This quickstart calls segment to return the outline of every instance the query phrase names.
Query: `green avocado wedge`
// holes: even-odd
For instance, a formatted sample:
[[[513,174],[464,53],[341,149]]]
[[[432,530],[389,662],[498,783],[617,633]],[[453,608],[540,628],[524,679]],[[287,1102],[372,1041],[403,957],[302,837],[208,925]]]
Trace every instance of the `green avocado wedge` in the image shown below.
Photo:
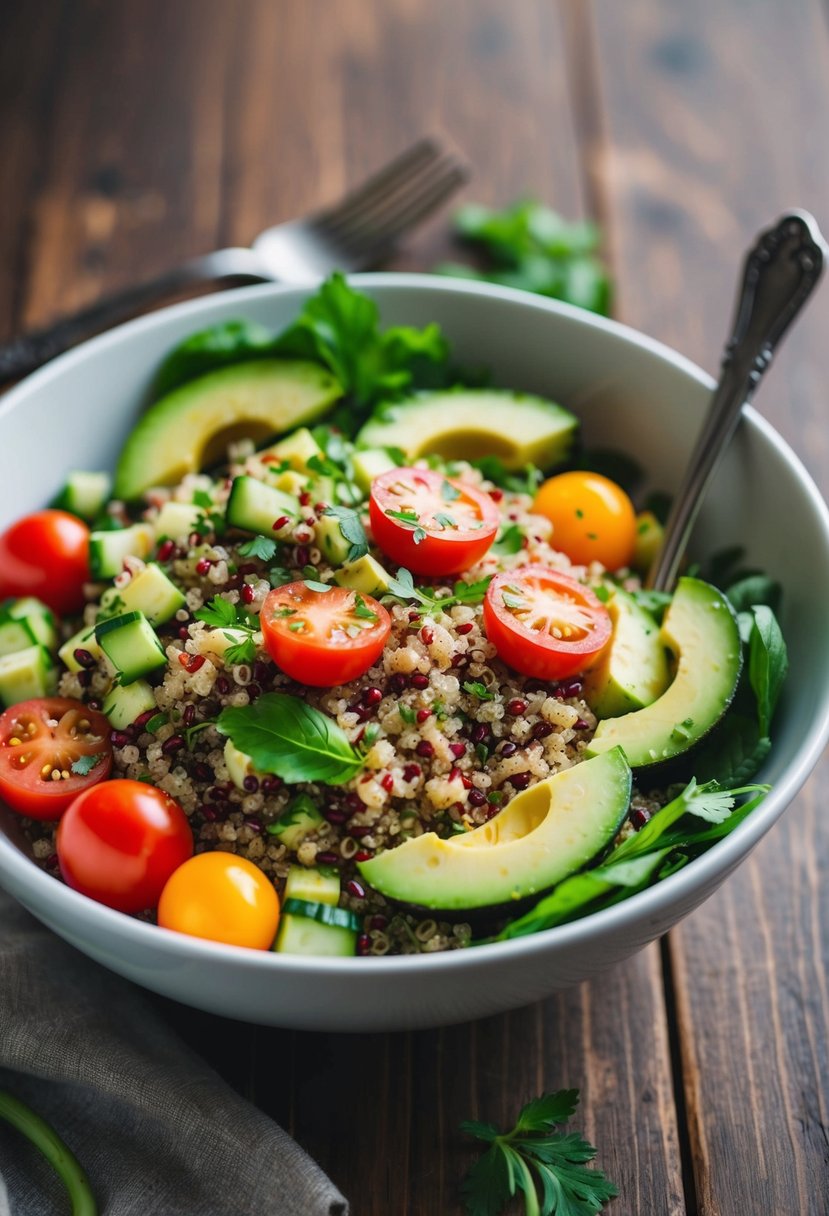
[[[579,763],[516,795],[493,820],[466,834],[443,840],[431,831],[358,865],[362,876],[375,889],[392,900],[431,909],[451,911],[493,908],[542,893],[592,860],[614,840],[628,810],[632,775],[620,749],[612,749],[593,759]]]
[[[613,625],[612,639],[598,661],[586,673],[584,679],[584,697],[599,719],[620,716],[649,705],[665,692],[671,680],[667,657],[659,626],[652,616],[637,604],[633,597],[620,588],[615,588],[607,604]]]
[[[666,612],[659,635],[661,643],[672,652],[676,666],[674,678],[662,695],[644,708],[601,721],[587,749],[587,755],[599,755],[620,746],[634,770],[653,768],[687,753],[706,736],[725,714],[735,694],[742,664],[742,651],[737,619],[725,595],[713,586],[695,578],[682,577]]]
[[[225,367],[192,380],[156,401],[136,424],[121,453],[115,473],[114,497],[128,501],[136,500],[151,486],[176,484],[188,473],[197,472],[225,459],[228,444],[245,437],[258,444],[323,415],[342,394],[341,386],[328,370],[308,360],[260,359]]]
[[[508,469],[519,469],[530,463],[546,470],[570,456],[578,425],[576,417],[554,402],[533,395],[498,389],[455,389],[447,391],[421,393],[409,399],[383,407],[360,431],[356,441],[363,448],[399,448],[410,460],[433,453],[447,460],[471,460],[490,455],[497,456]]]

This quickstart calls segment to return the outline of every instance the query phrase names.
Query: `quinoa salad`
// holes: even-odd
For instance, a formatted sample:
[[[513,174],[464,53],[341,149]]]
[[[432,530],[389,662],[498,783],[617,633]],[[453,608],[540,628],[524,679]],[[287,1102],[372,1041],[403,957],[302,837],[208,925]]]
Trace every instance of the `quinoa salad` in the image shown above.
[[[769,721],[785,670],[785,650],[771,605],[738,569],[716,585],[692,569],[671,597],[640,590],[661,534],[659,520],[603,474],[574,466],[579,421],[556,404],[506,390],[419,388],[413,370],[397,402],[352,406],[361,423],[349,432],[340,412],[349,390],[322,359],[300,360],[289,346],[265,358],[244,326],[237,357],[181,370],[133,431],[114,476],[74,473],[47,516],[66,515],[86,529],[86,565],[51,599],[43,581],[8,585],[0,621],[0,795],[19,814],[36,864],[90,897],[179,932],[288,953],[376,956],[445,951],[546,928],[624,897],[684,865],[748,814],[766,788],[745,784],[767,753]],[[153,846],[146,872],[121,884],[109,846],[120,815]],[[765,644],[775,674],[765,703],[743,669],[743,655]],[[184,428],[208,428],[193,456],[169,457]],[[49,535],[26,542],[35,566],[56,569]],[[159,829],[135,807],[153,797],[167,818]],[[498,437],[509,427],[525,450],[506,461]],[[739,766],[726,763],[747,720],[753,725]],[[210,424],[217,395],[239,413]],[[259,401],[265,390],[278,400],[264,426]],[[705,653],[694,653],[692,639],[702,632]]]

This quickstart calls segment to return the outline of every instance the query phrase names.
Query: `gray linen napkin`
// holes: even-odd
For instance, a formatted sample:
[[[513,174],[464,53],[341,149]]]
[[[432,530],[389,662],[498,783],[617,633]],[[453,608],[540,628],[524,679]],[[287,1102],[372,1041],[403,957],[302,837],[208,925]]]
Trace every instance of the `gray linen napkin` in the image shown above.
[[[82,956],[48,931],[0,891],[0,1088],[8,1089],[49,1121],[82,1162],[104,1216],[348,1216],[347,1202],[317,1166],[275,1123],[234,1092],[166,1026],[138,989]],[[49,1216],[69,1210],[64,1191],[38,1152],[0,1120],[0,1216]]]

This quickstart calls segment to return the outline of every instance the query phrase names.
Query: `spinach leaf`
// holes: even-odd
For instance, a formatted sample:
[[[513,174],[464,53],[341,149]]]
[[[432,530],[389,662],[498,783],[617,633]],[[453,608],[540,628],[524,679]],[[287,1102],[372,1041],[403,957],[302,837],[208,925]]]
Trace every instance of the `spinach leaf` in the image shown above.
[[[257,323],[239,319],[225,322],[190,335],[169,353],[156,374],[153,390],[155,398],[163,396],[185,383],[206,373],[237,362],[266,357],[272,353],[273,334]]]
[[[717,780],[726,786],[744,783],[753,777],[767,757],[771,749],[771,739],[766,735],[761,736],[756,719],[732,709],[717,728],[713,738],[704,744],[696,755],[694,768],[701,781]]]
[[[749,640],[749,679],[757,701],[758,724],[761,735],[768,735],[770,724],[788,668],[788,658],[786,645],[774,614],[768,606],[760,604],[752,608],[753,626]]]
[[[763,574],[756,574],[747,576],[731,584],[726,591],[726,595],[735,611],[739,613],[750,610],[754,605],[766,605],[775,613],[779,611],[781,595],[781,585]]]
[[[224,708],[215,726],[221,734],[230,737],[236,747],[251,756],[255,767],[263,772],[275,774],[289,784],[311,781],[340,785],[352,778],[362,767],[362,758],[335,721],[297,697],[282,693],[267,693],[249,706]]]

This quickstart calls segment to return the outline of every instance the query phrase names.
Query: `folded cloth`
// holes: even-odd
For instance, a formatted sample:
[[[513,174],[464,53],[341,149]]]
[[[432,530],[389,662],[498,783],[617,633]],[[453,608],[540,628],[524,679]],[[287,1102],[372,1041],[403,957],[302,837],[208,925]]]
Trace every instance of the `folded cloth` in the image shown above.
[[[167,1027],[140,990],[84,957],[40,925],[5,894],[0,894],[0,1085],[31,1106],[51,1124],[84,1166],[103,1216],[348,1216],[347,1202],[317,1166],[279,1126],[232,1090]],[[0,1216],[49,1216],[68,1209],[63,1187],[39,1154],[20,1134],[0,1120]]]

